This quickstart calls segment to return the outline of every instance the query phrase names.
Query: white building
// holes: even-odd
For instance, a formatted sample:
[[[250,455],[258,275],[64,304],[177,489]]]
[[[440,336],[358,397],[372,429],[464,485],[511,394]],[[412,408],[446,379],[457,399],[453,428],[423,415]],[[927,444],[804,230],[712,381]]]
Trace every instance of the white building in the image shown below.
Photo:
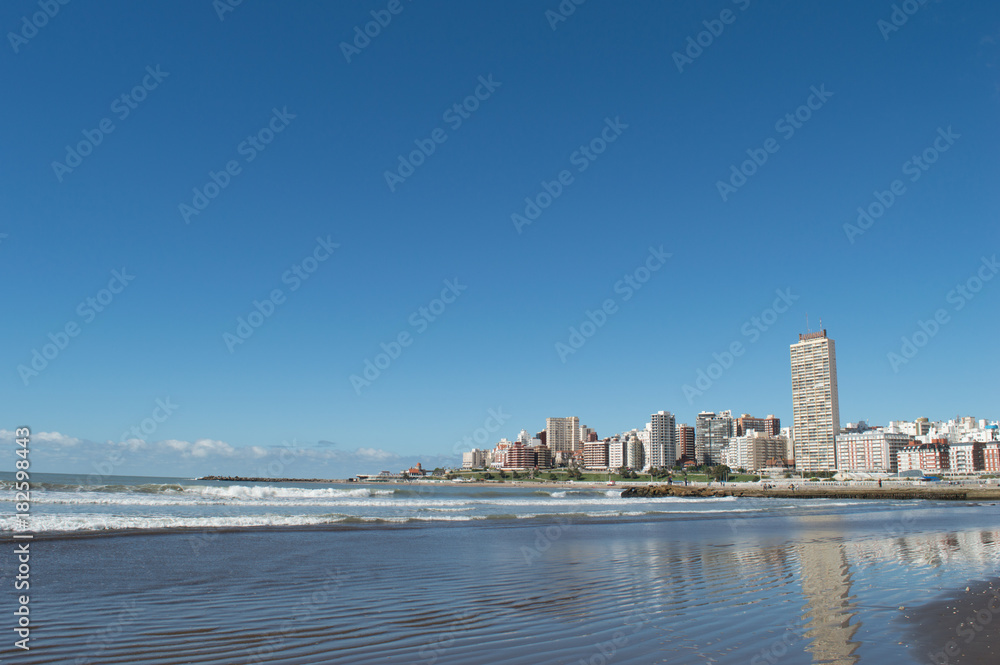
[[[474,449],[471,451],[463,453],[462,469],[473,469],[482,468],[488,465],[490,456],[490,451],[481,449]]]
[[[644,446],[642,441],[634,434],[630,434],[627,439],[625,449],[627,458],[625,466],[634,470],[639,470],[643,469],[645,465],[644,452]]]
[[[723,463],[733,469],[744,469],[750,472],[781,465],[787,450],[787,442],[782,436],[770,436],[752,429],[746,435],[730,438],[722,453]]]
[[[898,452],[911,442],[911,435],[884,429],[870,429],[862,432],[837,434],[836,445],[837,470],[845,472],[873,472],[896,473],[898,469]]]
[[[566,417],[564,418],[546,418],[546,444],[553,453],[574,451],[580,441],[579,417]]]
[[[616,435],[609,440],[608,455],[608,465],[610,469],[618,469],[627,465],[628,455],[627,456],[626,444],[620,437]]]
[[[949,449],[949,465],[951,473],[971,473],[984,470],[984,443],[979,441],[966,441],[950,444]]]
[[[731,437],[736,435],[735,422],[729,409],[718,413],[705,411],[698,414],[695,427],[695,459],[698,464],[708,464],[713,465],[722,463],[721,451]]]
[[[791,427],[783,427],[780,431],[781,436],[786,439],[786,452],[785,459],[790,460],[794,460],[794,429]]]
[[[505,438],[502,438],[490,453],[488,462],[490,467],[498,469],[506,468],[508,464],[508,452],[512,443]]]
[[[826,329],[816,333],[800,334],[798,343],[790,345],[793,409],[793,423],[795,438],[795,456],[796,468],[808,471],[836,471],[836,437],[839,432],[839,404],[836,365],[835,341],[827,337]]]
[[[678,457],[677,453],[676,432],[676,420],[674,415],[667,411],[660,411],[651,415],[651,421],[647,426],[649,434],[645,443],[645,462],[647,468],[656,467],[673,467]]]

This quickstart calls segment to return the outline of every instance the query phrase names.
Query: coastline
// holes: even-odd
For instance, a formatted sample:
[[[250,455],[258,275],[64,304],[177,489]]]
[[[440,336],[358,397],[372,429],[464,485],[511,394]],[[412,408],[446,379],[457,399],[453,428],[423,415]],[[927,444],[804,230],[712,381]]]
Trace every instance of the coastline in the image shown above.
[[[785,482],[765,490],[757,483],[731,483],[723,486],[718,483],[692,483],[686,486],[680,484],[623,482],[612,485],[590,481],[511,480],[505,481],[457,482],[440,479],[420,479],[361,482],[351,479],[314,479],[225,476],[206,476],[195,480],[230,482],[343,484],[347,485],[406,486],[502,487],[568,490],[590,490],[620,491],[623,498],[640,497],[648,498],[669,496],[698,498],[711,497],[734,497],[815,499],[819,498],[884,500],[917,499],[967,501],[1000,501],[1000,486],[966,485],[917,485],[888,482],[882,487],[823,484],[804,482],[798,484]]]

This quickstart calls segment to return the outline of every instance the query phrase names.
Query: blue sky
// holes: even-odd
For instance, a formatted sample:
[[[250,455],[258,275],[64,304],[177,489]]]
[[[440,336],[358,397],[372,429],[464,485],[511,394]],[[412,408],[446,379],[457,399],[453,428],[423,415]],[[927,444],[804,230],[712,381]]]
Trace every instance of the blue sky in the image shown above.
[[[663,408],[689,423],[700,410],[731,410],[792,420],[788,345],[820,321],[837,343],[841,421],[953,417],[958,414],[997,419],[997,268],[1000,155],[1000,6],[969,0],[911,2],[895,16],[892,2],[585,2],[558,20],[559,2],[245,2],[223,13],[211,1],[66,3],[49,19],[36,1],[18,0],[0,6],[5,83],[0,252],[5,314],[0,400],[7,424],[49,433],[38,456],[44,470],[76,473],[126,447],[131,453],[116,473],[244,473],[283,446],[301,451],[289,471],[344,475],[417,461],[455,460],[455,442],[489,427],[490,439],[543,429],[545,416],[577,415],[602,435],[641,426]],[[718,377],[699,395],[683,389],[709,370]],[[384,367],[368,386],[352,378],[378,359]],[[735,342],[743,352],[720,372],[710,368]],[[407,344],[391,359],[376,356],[401,335]],[[859,206],[877,213],[866,229],[857,225]],[[602,326],[582,325],[607,303]],[[769,314],[780,290],[784,312]],[[489,409],[505,414],[497,429]]]

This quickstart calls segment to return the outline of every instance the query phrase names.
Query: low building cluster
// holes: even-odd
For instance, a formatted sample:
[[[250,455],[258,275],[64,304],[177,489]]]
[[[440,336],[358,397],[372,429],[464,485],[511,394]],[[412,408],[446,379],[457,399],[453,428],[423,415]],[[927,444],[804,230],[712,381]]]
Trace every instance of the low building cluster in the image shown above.
[[[474,449],[463,453],[462,469],[537,470],[569,466],[598,471],[631,470],[644,472],[658,468],[684,468],[699,465],[723,465],[750,473],[778,469],[795,469],[793,428],[782,428],[777,417],[756,418],[747,413],[735,418],[730,411],[698,413],[695,426],[679,423],[671,412],[659,411],[641,429],[636,428],[601,439],[593,429],[580,425],[577,417],[547,419],[545,428],[533,436],[523,429],[515,440],[501,439],[492,449]],[[923,417],[913,421],[892,421],[886,426],[872,426],[863,422],[851,423],[837,429],[834,454],[836,472],[856,474],[895,474],[909,471],[965,473],[1000,472],[1000,430],[997,423],[966,417],[934,423]]]

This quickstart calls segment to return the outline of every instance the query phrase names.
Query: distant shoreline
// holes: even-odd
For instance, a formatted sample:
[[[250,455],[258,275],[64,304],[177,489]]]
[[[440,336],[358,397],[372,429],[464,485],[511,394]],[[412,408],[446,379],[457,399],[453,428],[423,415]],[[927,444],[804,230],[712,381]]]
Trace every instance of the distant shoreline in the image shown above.
[[[757,483],[731,483],[724,486],[714,481],[711,485],[693,482],[686,486],[681,481],[670,485],[663,483],[638,483],[628,482],[612,485],[589,481],[503,481],[457,482],[440,479],[419,479],[360,482],[354,479],[319,479],[218,476],[203,476],[196,480],[231,482],[348,484],[355,485],[421,485],[428,484],[451,486],[536,488],[540,489],[630,491],[625,497],[650,498],[664,496],[699,498],[712,497],[803,498],[871,499],[880,500],[919,499],[973,501],[987,501],[1000,500],[1000,486],[958,485],[943,485],[939,483],[925,486],[888,482],[882,487],[864,486],[823,485],[809,482],[791,483],[785,481],[766,490]]]

